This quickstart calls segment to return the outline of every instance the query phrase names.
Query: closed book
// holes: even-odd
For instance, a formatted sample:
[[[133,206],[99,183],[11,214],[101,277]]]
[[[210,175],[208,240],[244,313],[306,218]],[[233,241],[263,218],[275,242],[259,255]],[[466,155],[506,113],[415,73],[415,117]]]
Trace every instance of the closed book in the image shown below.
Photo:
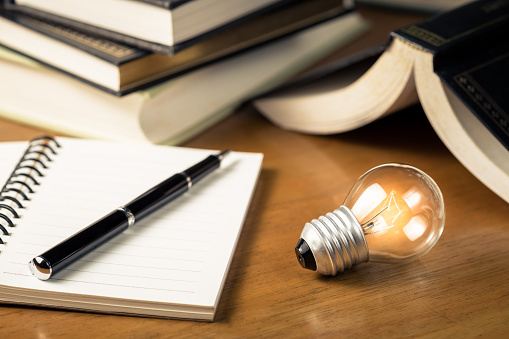
[[[316,2],[305,0],[289,5],[242,22],[234,28],[225,30],[184,50],[173,56],[149,52],[58,24],[21,13],[0,10],[0,29],[3,33],[0,37],[0,44],[45,64],[114,94],[121,96],[193,70],[204,65],[274,39],[279,38],[326,20],[336,17],[348,12],[344,5],[335,0],[327,0]]]
[[[327,21],[203,67],[157,85],[119,97],[114,96],[11,51],[0,49],[0,115],[21,122],[34,125],[69,135],[95,138],[177,144],[195,135],[231,113],[235,107],[256,95],[279,85],[338,48],[350,42],[364,32],[366,25],[359,13],[353,12]]]
[[[381,7],[387,7],[393,9],[408,11],[414,11],[429,12],[434,13],[453,9],[451,8],[457,7],[473,0],[359,0],[356,2],[363,5],[367,5]]]
[[[92,0],[82,1],[49,0],[4,0],[6,5],[10,9],[30,14],[86,32],[155,52],[170,55],[189,47],[213,34],[229,26],[234,26],[247,18],[255,16],[296,0],[204,0],[174,1],[170,0],[152,1],[137,0],[133,1]]]
[[[509,30],[509,0],[483,0],[473,2],[425,20],[394,31],[383,53],[368,69],[354,67],[342,69],[319,80],[294,88],[287,88],[267,95],[255,101],[257,108],[275,123],[285,128],[308,133],[327,134],[344,132],[364,125],[409,105],[420,102],[431,124],[444,143],[463,165],[488,187],[509,203],[509,109],[508,82],[509,66],[509,46],[506,35]]]

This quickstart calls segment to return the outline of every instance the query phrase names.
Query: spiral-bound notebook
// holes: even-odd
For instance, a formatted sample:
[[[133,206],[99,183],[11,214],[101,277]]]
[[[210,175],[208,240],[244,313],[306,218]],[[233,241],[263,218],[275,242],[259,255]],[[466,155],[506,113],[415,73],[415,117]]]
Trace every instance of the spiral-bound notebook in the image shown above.
[[[217,307],[229,267],[261,166],[262,154],[234,152],[222,162],[221,168],[205,178],[190,191],[137,223],[126,231],[47,281],[41,281],[32,276],[28,267],[29,260],[165,179],[210,155],[211,151],[185,148],[62,138],[53,139],[44,137],[29,142],[0,143],[0,182],[5,184],[1,190],[0,212],[0,302],[133,315],[195,319],[212,321]]]

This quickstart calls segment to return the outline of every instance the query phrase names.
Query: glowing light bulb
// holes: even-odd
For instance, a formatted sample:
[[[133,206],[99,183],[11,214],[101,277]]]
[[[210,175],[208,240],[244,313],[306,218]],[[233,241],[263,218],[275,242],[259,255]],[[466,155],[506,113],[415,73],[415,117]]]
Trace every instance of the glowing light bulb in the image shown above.
[[[305,225],[298,243],[295,249],[297,257],[302,267],[327,275],[334,275],[357,264],[368,261],[385,262],[399,262],[413,260],[423,255],[435,245],[443,230],[445,219],[445,212],[443,198],[439,188],[433,180],[422,171],[409,165],[399,164],[386,164],[373,168],[358,179],[347,196],[343,205],[334,211],[311,221]]]

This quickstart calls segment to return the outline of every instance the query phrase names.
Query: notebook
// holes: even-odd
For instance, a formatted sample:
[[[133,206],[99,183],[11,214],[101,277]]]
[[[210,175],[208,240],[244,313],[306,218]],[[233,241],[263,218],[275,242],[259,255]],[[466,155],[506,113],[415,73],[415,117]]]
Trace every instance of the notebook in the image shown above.
[[[216,151],[135,143],[121,143],[93,140],[41,137],[28,142],[0,143],[0,183],[7,183],[2,187],[0,206],[0,302],[131,315],[191,319],[213,321],[222,290],[242,226],[261,168],[262,154],[233,152],[223,161],[220,168],[202,180],[183,195],[141,220],[121,234],[46,281],[42,281],[32,276],[28,267],[29,260],[36,256],[172,175],[202,160]]]

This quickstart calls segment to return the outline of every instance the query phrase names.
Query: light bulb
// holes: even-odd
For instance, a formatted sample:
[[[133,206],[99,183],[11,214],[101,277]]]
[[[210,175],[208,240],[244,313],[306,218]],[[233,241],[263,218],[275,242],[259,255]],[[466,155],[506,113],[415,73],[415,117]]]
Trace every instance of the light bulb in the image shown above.
[[[311,221],[305,225],[295,251],[300,264],[304,268],[316,271],[324,275],[334,275],[357,264],[368,261],[385,262],[403,262],[415,259],[423,255],[434,246],[443,231],[445,216],[443,197],[437,184],[424,172],[412,166],[403,164],[384,164],[369,170],[356,181],[346,198],[344,204],[334,211]]]

